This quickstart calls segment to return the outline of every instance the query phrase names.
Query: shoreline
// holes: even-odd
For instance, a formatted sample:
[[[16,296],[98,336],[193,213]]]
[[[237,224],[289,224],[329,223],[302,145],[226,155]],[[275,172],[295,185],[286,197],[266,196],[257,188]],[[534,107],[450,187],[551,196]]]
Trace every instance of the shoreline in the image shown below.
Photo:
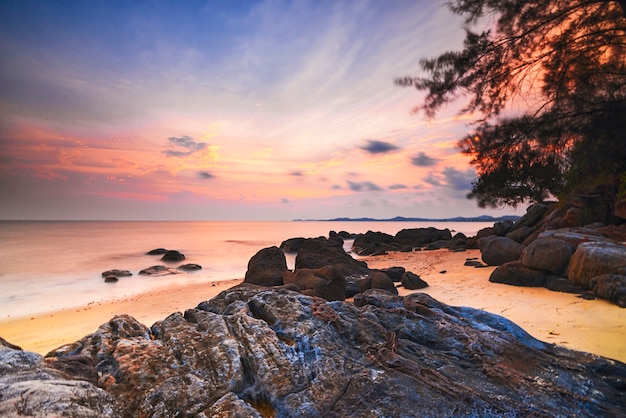
[[[503,316],[513,321],[534,337],[545,342],[558,344],[571,349],[588,352],[621,361],[626,363],[626,310],[602,300],[583,300],[572,294],[553,292],[543,288],[532,288],[490,283],[488,279],[495,267],[474,268],[463,265],[466,259],[480,256],[480,250],[469,250],[462,252],[452,252],[444,250],[409,252],[370,257],[358,257],[373,269],[400,266],[417,274],[428,283],[429,287],[415,291],[398,288],[400,296],[418,292],[426,293],[438,300],[451,306],[468,306]],[[44,354],[62,345],[70,343],[96,331],[98,327],[118,314],[129,314],[145,325],[149,326],[175,312],[183,312],[242,282],[243,278],[215,282],[175,285],[113,301],[92,302],[82,307],[72,308],[25,317],[0,319],[0,336],[25,350]]]

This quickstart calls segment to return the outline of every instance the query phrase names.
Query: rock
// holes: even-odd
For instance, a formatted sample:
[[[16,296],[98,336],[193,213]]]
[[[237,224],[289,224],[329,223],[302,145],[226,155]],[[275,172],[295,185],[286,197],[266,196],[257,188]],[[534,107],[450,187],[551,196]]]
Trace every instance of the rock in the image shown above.
[[[544,238],[549,238],[556,239],[567,242],[571,246],[574,251],[577,248],[579,244],[587,242],[613,242],[613,240],[604,236],[594,229],[577,227],[578,228],[567,228],[545,231],[538,235],[537,239]]]
[[[202,269],[202,266],[197,264],[190,263],[188,264],[181,265],[177,268],[184,271],[197,271]]]
[[[282,242],[279,248],[284,252],[287,253],[297,253],[300,249],[306,238],[298,237],[300,238],[291,238],[286,240]]]
[[[626,267],[626,246],[612,243],[602,242],[587,242],[579,245],[571,258],[567,274],[568,278],[574,283],[586,289],[592,289],[591,279],[597,276],[601,276],[607,274],[623,274]]]
[[[333,267],[328,266],[315,269],[310,269],[304,268],[295,270],[295,272],[285,271],[282,279],[285,284],[295,284],[301,291],[304,295],[319,297],[329,301],[345,300],[346,294],[346,283],[344,277]]]
[[[540,287],[544,285],[549,275],[546,271],[532,269],[523,265],[521,261],[512,261],[499,266],[494,270],[490,276],[489,281],[494,283],[498,283],[518,286],[531,287]]]
[[[185,255],[180,252],[176,250],[169,250],[161,257],[161,261],[174,262],[181,261],[185,259]]]
[[[390,277],[393,282],[399,282],[403,279],[402,278],[406,271],[404,267],[398,266],[394,266],[396,267],[391,267],[382,269],[380,270],[388,276]]]
[[[394,237],[394,241],[402,245],[413,247],[420,247],[435,241],[453,239],[449,229],[444,229],[442,230],[432,227],[426,228],[418,228],[404,229],[398,232]]]
[[[500,236],[504,236],[512,229],[514,225],[514,221],[506,220],[508,221],[500,222],[496,222],[493,227],[493,231],[494,235]]]
[[[147,255],[162,255],[166,254],[168,250],[164,248],[155,248],[157,249],[150,250],[150,251],[145,254]]]
[[[273,247],[265,248],[256,253],[249,261],[247,270],[245,275],[244,282],[247,283],[265,286],[278,286],[283,284],[283,274],[288,270],[285,255],[283,251],[274,245]]]
[[[531,230],[530,228],[526,226],[522,226],[522,227],[516,229],[512,231],[505,234],[505,237],[513,240],[519,243],[523,243],[530,235],[531,234]]]
[[[402,286],[406,289],[411,290],[415,290],[424,288],[428,287],[428,283],[421,279],[417,274],[410,272],[406,272],[403,276],[401,282]]]
[[[386,274],[380,271],[374,271],[371,273],[360,282],[359,287],[359,292],[362,293],[370,289],[378,289],[386,291],[396,295],[398,294],[398,291],[390,277]]]
[[[544,287],[550,290],[559,292],[577,294],[581,294],[585,292],[581,287],[576,285],[564,277],[552,276],[548,275],[544,284]]]
[[[323,237],[306,239],[296,257],[295,264],[295,270],[303,268],[315,269],[327,266],[332,266],[341,274],[345,277],[349,275],[361,273],[368,273],[369,271],[365,262],[353,259],[343,248],[343,240],[327,239]]]
[[[605,274],[591,278],[591,287],[595,294],[604,299],[608,300],[622,308],[626,308],[626,274]]]
[[[508,262],[518,260],[522,253],[524,246],[506,237],[496,237],[489,240],[482,250],[482,261],[491,266],[498,266]]]
[[[350,298],[359,293],[359,286],[362,280],[366,278],[370,273],[355,273],[357,274],[352,274],[345,277],[346,288],[345,293],[345,298]]]
[[[626,219],[626,198],[622,198],[616,202],[614,210],[614,215],[622,219]]]
[[[147,275],[160,276],[174,274],[179,274],[184,273],[177,269],[160,265],[156,265],[142,270],[137,274],[143,275]]]
[[[566,242],[558,239],[544,238],[539,238],[531,243],[523,249],[521,257],[522,264],[526,267],[537,270],[544,270],[559,275],[563,275],[566,271],[573,251],[571,246]]]
[[[457,416],[620,416],[626,407],[623,389],[626,384],[626,364],[540,342],[505,318],[475,309],[449,307],[420,292],[403,297],[372,289],[355,296],[354,303],[330,302],[289,291],[242,285],[182,313],[175,313],[147,328],[128,316],[115,317],[92,334],[48,354],[49,359],[78,355],[91,356],[99,373],[101,384],[119,403],[126,416],[233,416],[237,410],[243,416],[314,417],[368,416]]]
[[[386,252],[390,244],[394,242],[394,236],[380,232],[367,231],[367,232],[356,237],[352,246],[352,251],[357,254],[362,256],[373,255],[380,255]]]
[[[97,377],[91,356],[82,355],[72,356],[52,362],[55,367],[50,367],[39,354],[24,351],[11,344],[1,343],[0,348],[0,416],[7,417],[29,416],[44,417],[50,416],[59,417],[120,417],[124,415],[122,410],[111,395],[93,384],[93,379]]]
[[[124,270],[115,269],[111,270],[108,270],[104,272],[101,273],[102,277],[114,276],[118,278],[123,277],[132,276],[132,273],[128,270]]]
[[[104,282],[107,283],[117,283],[119,281],[118,277],[114,276],[108,276],[104,278]]]

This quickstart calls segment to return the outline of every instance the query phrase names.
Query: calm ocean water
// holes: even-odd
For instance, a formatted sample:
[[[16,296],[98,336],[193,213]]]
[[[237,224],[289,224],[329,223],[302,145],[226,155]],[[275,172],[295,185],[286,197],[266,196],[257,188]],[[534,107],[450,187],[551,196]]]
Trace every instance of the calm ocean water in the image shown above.
[[[394,234],[402,229],[433,226],[440,229],[446,228],[472,236],[480,229],[493,224],[478,222],[197,222],[52,222],[0,221],[0,246],[2,253],[0,264],[0,318],[26,316],[38,313],[79,306],[96,301],[117,299],[179,283],[198,283],[241,278],[245,275],[249,259],[262,248],[280,244],[288,238],[327,236],[330,230],[363,233],[369,230]],[[173,263],[172,267],[185,263],[195,263],[204,266],[202,270],[186,274],[156,277],[136,275],[139,270],[162,263],[159,256],[146,256],[146,252],[159,247],[179,250],[186,255],[184,263]],[[104,283],[101,272],[112,269],[126,269],[132,272],[134,276],[120,278],[119,282],[111,284]],[[293,269],[294,258],[288,256],[288,266]]]

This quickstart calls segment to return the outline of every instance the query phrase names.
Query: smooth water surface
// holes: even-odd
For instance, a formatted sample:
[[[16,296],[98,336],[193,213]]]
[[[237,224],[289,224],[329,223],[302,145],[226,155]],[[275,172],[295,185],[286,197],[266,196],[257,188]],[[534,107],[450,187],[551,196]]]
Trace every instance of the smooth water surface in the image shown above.
[[[453,222],[192,222],[56,222],[4,221],[0,223],[0,246],[2,253],[0,264],[0,318],[24,316],[65,308],[85,305],[90,302],[117,299],[179,283],[196,283],[243,278],[250,258],[262,248],[277,245],[288,238],[327,236],[330,230],[364,234],[368,230],[385,232],[393,235],[402,229],[433,226],[440,229],[449,228],[453,233],[460,232],[470,236],[492,223]],[[163,264],[174,267],[186,263],[195,263],[204,266],[202,270],[186,274],[155,277],[138,275],[139,270],[155,265]],[[167,264],[160,261],[160,256],[147,256],[146,252],[158,247],[179,250],[187,257],[183,262]],[[105,283],[100,273],[111,269],[124,269],[133,272],[133,277],[123,277],[116,283]],[[288,267],[293,268],[294,256],[288,255]]]

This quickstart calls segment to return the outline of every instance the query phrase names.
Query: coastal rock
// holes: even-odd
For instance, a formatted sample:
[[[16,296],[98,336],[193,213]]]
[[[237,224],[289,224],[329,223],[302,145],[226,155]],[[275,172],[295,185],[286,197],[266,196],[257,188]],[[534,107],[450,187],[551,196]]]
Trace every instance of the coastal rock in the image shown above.
[[[282,279],[285,284],[294,284],[300,289],[302,294],[318,297],[331,301],[344,300],[346,296],[346,282],[343,276],[333,267],[328,266],[315,269],[302,268],[294,271],[285,271]]]
[[[181,265],[177,268],[184,271],[197,271],[202,269],[202,266],[193,263],[189,263],[187,264]]]
[[[164,248],[157,248],[147,252],[146,255],[162,255],[166,254],[168,250]]]
[[[355,253],[362,256],[375,255],[382,255],[389,249],[389,245],[394,242],[394,237],[392,235],[381,232],[366,231],[367,232],[356,237],[353,243],[352,250]]]
[[[487,242],[485,246],[481,249],[482,253],[482,261],[491,266],[498,266],[508,262],[518,260],[522,253],[524,246],[506,237],[495,237]]]
[[[373,271],[359,283],[359,292],[362,293],[370,289],[377,289],[384,290],[393,294],[397,295],[398,291],[390,277],[386,274],[380,271]]]
[[[544,285],[549,275],[546,271],[533,269],[527,267],[520,261],[511,261],[503,264],[497,267],[490,275],[489,281],[493,283],[498,283],[518,286],[531,287],[540,287]]]
[[[399,266],[394,266],[396,267],[392,267],[381,269],[380,271],[384,272],[386,275],[390,277],[393,282],[401,282],[403,276],[406,272],[406,268]]]
[[[531,234],[531,230],[530,228],[526,226],[522,226],[522,227],[516,229],[509,232],[505,235],[505,237],[513,240],[519,243],[523,243],[530,235]]]
[[[44,417],[50,416],[59,417],[115,417],[122,416],[122,411],[111,395],[93,384],[94,379],[98,379],[90,356],[69,357],[53,362],[56,367],[50,367],[39,354],[23,351],[14,345],[6,344],[0,337],[0,416],[7,417],[29,416]],[[76,367],[76,363],[91,364],[91,368],[86,379],[85,368]]]
[[[592,278],[590,283],[591,287],[595,294],[601,298],[608,300],[622,308],[626,308],[626,268],[623,274],[606,274],[598,276]]]
[[[272,246],[259,251],[249,260],[248,267],[245,275],[244,282],[247,283],[265,286],[278,286],[283,284],[283,275],[288,269],[284,252],[276,246]]]
[[[137,274],[144,275],[161,276],[165,275],[178,274],[184,273],[182,271],[177,269],[161,265],[155,265],[142,270]]]
[[[175,262],[184,260],[185,258],[184,254],[176,250],[169,250],[161,257],[161,261],[171,262]]]
[[[286,253],[298,253],[302,245],[306,239],[307,238],[300,237],[296,238],[291,238],[286,240],[282,242],[279,248]]]
[[[604,236],[594,229],[582,227],[577,227],[575,228],[567,228],[545,231],[538,235],[538,239],[547,238],[557,239],[568,243],[574,251],[581,243],[590,242],[613,242],[613,240]]]
[[[105,278],[109,276],[121,277],[125,277],[132,276],[132,274],[129,270],[125,270],[114,269],[103,272],[102,272],[101,276]]]
[[[107,283],[117,283],[119,281],[118,277],[114,276],[108,276],[104,277],[104,282]]]
[[[568,277],[573,283],[586,289],[592,289],[599,286],[603,287],[602,281],[609,279],[604,279],[592,281],[599,276],[610,275],[616,275],[621,276],[626,275],[626,246],[613,243],[601,242],[587,242],[579,245],[571,258],[568,270]],[[618,301],[623,299],[626,295],[621,285],[611,285],[611,290],[601,290],[602,294],[610,295],[610,301]]]
[[[544,238],[539,238],[531,243],[523,249],[521,257],[522,264],[526,267],[537,270],[544,270],[559,275],[563,275],[566,271],[573,251],[571,246],[566,242],[558,239]]]
[[[615,205],[614,211],[614,215],[622,219],[626,219],[626,198],[622,198],[622,199],[617,201]]]
[[[404,273],[402,278],[401,283],[404,288],[408,290],[415,290],[422,289],[428,287],[428,283],[422,279],[416,274],[409,271]]]
[[[295,270],[303,268],[315,269],[327,266],[332,266],[344,277],[358,273],[368,273],[369,271],[365,262],[353,259],[343,248],[343,240],[339,239],[327,239],[323,237],[307,239],[302,245],[295,260]]]
[[[414,246],[421,246],[439,240],[448,240],[453,238],[449,229],[443,229],[443,230],[432,227],[428,227],[426,228],[416,228],[404,229],[395,234],[394,240],[399,243]]]
[[[49,360],[78,355],[91,356],[100,377],[100,383],[129,416],[212,416],[231,407],[245,416],[313,417],[324,416],[456,416],[621,416],[626,407],[623,389],[626,384],[626,364],[540,342],[505,318],[475,309],[449,307],[420,292],[402,298],[376,289],[355,296],[354,303],[331,302],[285,290],[267,289],[242,284],[182,314],[175,313],[147,328],[128,316],[115,317],[92,334],[47,354]]]

